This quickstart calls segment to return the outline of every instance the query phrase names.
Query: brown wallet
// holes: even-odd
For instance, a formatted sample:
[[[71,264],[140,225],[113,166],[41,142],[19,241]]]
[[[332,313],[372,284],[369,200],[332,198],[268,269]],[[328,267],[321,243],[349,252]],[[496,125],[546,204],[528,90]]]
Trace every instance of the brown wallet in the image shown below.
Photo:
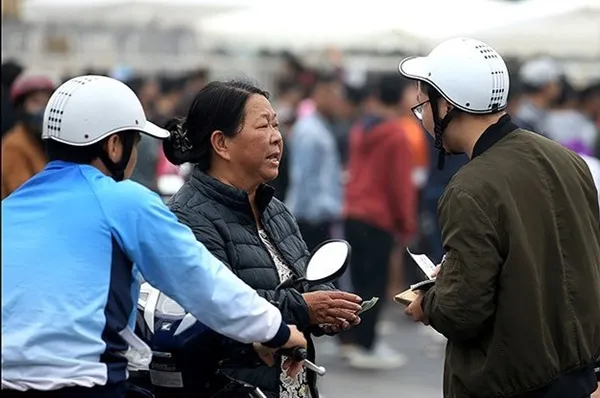
[[[418,297],[419,294],[418,291],[414,291],[410,289],[408,289],[394,296],[394,301],[395,301],[400,304],[407,306]]]

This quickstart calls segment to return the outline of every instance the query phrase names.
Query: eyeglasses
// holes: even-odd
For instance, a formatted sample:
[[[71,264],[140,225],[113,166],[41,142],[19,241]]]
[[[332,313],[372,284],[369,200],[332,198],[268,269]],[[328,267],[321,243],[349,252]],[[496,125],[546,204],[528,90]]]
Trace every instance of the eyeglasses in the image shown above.
[[[427,100],[422,102],[418,104],[411,108],[411,110],[417,119],[421,121],[423,120],[423,112],[424,106],[430,101],[429,99]]]

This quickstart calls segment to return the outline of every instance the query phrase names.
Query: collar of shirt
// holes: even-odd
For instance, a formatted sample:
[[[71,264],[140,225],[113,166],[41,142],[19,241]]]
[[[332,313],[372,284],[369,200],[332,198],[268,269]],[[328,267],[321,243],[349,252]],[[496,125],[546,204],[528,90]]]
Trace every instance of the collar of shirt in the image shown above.
[[[510,115],[506,114],[499,119],[496,123],[488,127],[476,142],[472,154],[472,159],[482,154],[507,135],[512,132],[518,129],[518,126],[512,122]]]

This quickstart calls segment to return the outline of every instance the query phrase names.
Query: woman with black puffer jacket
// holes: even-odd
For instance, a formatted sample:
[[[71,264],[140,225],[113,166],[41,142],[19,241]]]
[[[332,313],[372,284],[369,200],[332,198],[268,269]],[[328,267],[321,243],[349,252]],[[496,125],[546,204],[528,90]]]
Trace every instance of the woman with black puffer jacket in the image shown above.
[[[307,336],[337,333],[358,323],[361,299],[353,294],[335,291],[331,284],[319,285],[309,291],[299,291],[293,288],[286,288],[276,292],[277,285],[292,275],[304,276],[308,252],[295,220],[284,204],[274,197],[274,190],[266,184],[277,177],[283,149],[283,144],[276,115],[269,101],[269,94],[252,85],[242,82],[212,82],[198,92],[185,119],[172,121],[166,125],[173,135],[164,144],[165,155],[174,164],[191,163],[195,165],[190,180],[170,199],[169,206],[182,223],[190,227],[200,241],[241,279],[279,307],[285,321],[298,327]],[[255,351],[238,343],[227,343],[215,348],[221,351],[220,371],[224,374],[258,387],[271,398],[318,398],[315,373],[305,370],[292,379],[283,371],[281,359],[273,368],[258,364]],[[314,358],[314,346],[309,341],[309,357]]]

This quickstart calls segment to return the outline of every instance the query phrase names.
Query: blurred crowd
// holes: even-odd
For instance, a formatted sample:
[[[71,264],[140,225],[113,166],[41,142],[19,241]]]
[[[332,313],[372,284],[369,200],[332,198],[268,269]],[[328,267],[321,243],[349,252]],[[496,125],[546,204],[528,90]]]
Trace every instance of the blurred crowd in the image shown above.
[[[414,267],[405,266],[405,248],[428,255],[433,261],[440,261],[443,252],[436,214],[438,200],[452,176],[467,160],[465,155],[450,155],[443,170],[436,170],[437,152],[411,109],[416,106],[416,87],[395,73],[368,73],[359,85],[340,67],[317,69],[308,67],[298,58],[288,55],[283,58],[271,99],[277,112],[286,150],[280,164],[279,176],[274,182],[278,198],[286,203],[295,216],[309,250],[329,238],[347,237],[355,247],[365,246],[363,257],[377,259],[384,267],[371,266],[368,281],[359,274],[341,281],[348,290],[359,281],[368,284],[360,289],[375,293],[396,292],[419,278]],[[600,82],[590,82],[584,87],[574,87],[559,63],[551,58],[539,58],[528,61],[512,71],[508,111],[518,125],[552,139],[586,157],[591,169],[600,165]],[[43,168],[46,162],[41,136],[43,111],[56,83],[44,76],[30,75],[24,66],[10,60],[2,65],[2,199]],[[177,75],[144,76],[128,73],[120,78],[138,94],[149,120],[161,126],[173,116],[185,116],[197,92],[211,80],[211,70],[200,69]],[[175,167],[165,159],[160,142],[144,136],[138,150],[138,162],[133,179],[166,198],[182,186],[190,167]],[[365,323],[374,323],[354,335],[341,335],[342,342],[357,343],[365,348],[364,356],[356,356],[356,367],[392,367],[401,363],[401,359],[375,343],[375,318],[363,318]],[[110,74],[105,71],[87,70],[80,74]],[[359,272],[361,266],[352,266]]]

